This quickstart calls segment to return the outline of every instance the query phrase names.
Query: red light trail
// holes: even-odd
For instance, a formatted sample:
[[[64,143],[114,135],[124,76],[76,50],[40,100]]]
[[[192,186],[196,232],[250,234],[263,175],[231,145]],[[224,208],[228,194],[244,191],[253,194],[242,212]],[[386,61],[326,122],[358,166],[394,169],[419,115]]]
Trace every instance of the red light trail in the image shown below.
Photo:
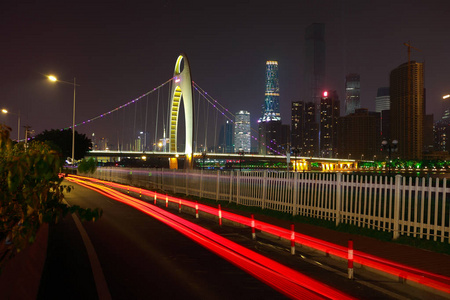
[[[187,236],[196,242],[242,269],[287,296],[294,299],[355,299],[343,293],[285,266],[216,234],[202,227],[166,211],[158,207],[132,197],[107,187],[72,176],[69,176],[68,180],[96,191],[110,198],[135,208],[155,218]]]
[[[353,250],[353,262],[408,280],[421,284],[446,293],[450,294],[450,278],[442,275],[436,274],[384,259],[359,251]],[[78,176],[69,175],[68,180],[82,180],[100,183],[115,188],[123,190],[128,190],[137,193],[141,192],[144,195],[176,203],[182,203],[182,205],[195,209],[197,204],[199,210],[219,217],[219,212],[217,208],[170,196],[138,188],[91,178]],[[281,228],[267,223],[256,220],[252,222],[251,218],[246,217],[221,210],[221,218],[239,223],[271,234],[287,240],[291,240],[292,230]],[[348,258],[348,248],[305,235],[299,233],[295,233],[295,242],[331,255],[346,259]]]

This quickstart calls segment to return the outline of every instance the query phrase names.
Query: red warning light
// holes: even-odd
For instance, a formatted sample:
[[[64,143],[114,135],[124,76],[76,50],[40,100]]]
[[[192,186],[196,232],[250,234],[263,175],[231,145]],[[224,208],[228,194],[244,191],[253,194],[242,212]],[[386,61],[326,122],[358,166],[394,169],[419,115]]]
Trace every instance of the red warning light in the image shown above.
[[[324,97],[327,97],[328,96],[328,92],[326,91],[324,91],[323,94]]]

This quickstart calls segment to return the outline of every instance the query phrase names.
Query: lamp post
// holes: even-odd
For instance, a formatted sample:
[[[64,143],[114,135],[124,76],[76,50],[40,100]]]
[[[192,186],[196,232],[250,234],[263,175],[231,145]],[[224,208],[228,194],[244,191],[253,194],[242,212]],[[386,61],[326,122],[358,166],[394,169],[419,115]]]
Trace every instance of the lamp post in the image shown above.
[[[382,143],[383,150],[387,150],[388,152],[388,172],[390,175],[391,169],[391,153],[397,151],[397,146],[398,142],[397,140],[393,140],[388,142],[387,140],[383,140]]]
[[[207,152],[206,151],[202,151],[202,158],[203,160],[202,169],[206,168],[205,167],[205,159],[207,155]]]
[[[241,164],[242,166],[242,160],[245,152],[244,151],[242,148],[240,148],[238,153],[241,157],[239,161],[239,170],[240,172],[242,168]]]
[[[19,114],[13,113],[11,112],[6,109],[1,109],[2,113],[7,114],[12,114],[18,116],[18,127],[17,132],[18,130],[17,135],[17,141],[19,144],[20,136],[20,109],[18,113]]]
[[[74,165],[75,159],[74,161],[75,137],[75,114],[76,94],[76,86],[80,86],[76,84],[76,79],[74,76],[73,82],[69,82],[60,80],[58,80],[55,76],[51,75],[47,77],[49,78],[48,79],[53,82],[58,82],[62,83],[69,84],[73,85],[73,108],[72,136],[72,166]]]
[[[293,147],[292,150],[293,155],[294,153],[294,172],[296,172],[296,165],[297,165],[296,163],[297,157],[300,151],[301,150],[297,147]]]

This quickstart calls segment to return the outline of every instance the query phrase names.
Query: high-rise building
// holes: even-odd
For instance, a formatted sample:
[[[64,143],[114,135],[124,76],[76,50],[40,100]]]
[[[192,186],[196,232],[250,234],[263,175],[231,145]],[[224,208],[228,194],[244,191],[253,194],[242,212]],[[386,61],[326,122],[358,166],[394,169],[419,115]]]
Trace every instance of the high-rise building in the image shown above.
[[[298,149],[302,151],[303,147],[304,133],[303,134],[304,127],[304,123],[303,125],[305,111],[304,108],[304,102],[300,101],[295,101],[291,103],[291,147]]]
[[[346,96],[345,101],[345,114],[347,115],[355,112],[356,109],[360,108],[360,75],[358,74],[349,74],[346,76],[345,89]]]
[[[304,156],[314,156],[318,151],[317,147],[318,145],[318,135],[319,127],[315,120],[316,111],[315,109],[315,105],[313,102],[309,102],[297,101],[298,102],[292,102],[291,137],[291,147],[294,147],[299,150],[298,154]]]
[[[321,117],[320,122],[320,155],[323,157],[335,157],[335,153],[337,153],[337,137],[338,139],[337,130],[337,123],[340,116],[340,102],[336,91],[327,92],[325,91],[321,100],[320,113]]]
[[[320,105],[320,99],[325,87],[325,71],[326,67],[325,54],[326,49],[325,46],[325,25],[322,23],[314,23],[306,28],[305,35],[305,64],[304,62],[305,70],[304,74],[305,90],[305,98],[306,102],[314,102],[316,105],[317,112]],[[319,113],[316,117],[316,122],[319,122]]]
[[[233,139],[234,133],[233,123],[227,120],[225,124],[221,126],[221,128],[219,134],[218,152],[225,153],[233,153],[234,151]]]
[[[251,133],[250,112],[241,110],[235,114],[234,131],[234,152],[236,153],[242,151],[247,152],[247,153],[251,152]]]
[[[339,118],[338,123],[338,134],[339,138],[338,143],[338,157],[342,158],[361,159],[366,159],[371,160],[380,157],[381,140],[380,129],[380,113],[374,112],[370,112],[366,109],[362,108],[356,110],[355,113]]]
[[[424,119],[423,124],[424,124],[423,129],[423,151],[429,153],[433,151],[434,151],[434,115],[432,114],[426,115],[428,114],[424,115]]]
[[[382,87],[377,89],[377,95],[375,99],[375,111],[380,113],[384,110],[390,110],[390,91],[389,87]]]
[[[258,122],[280,121],[281,119],[279,107],[279,90],[278,67],[278,61],[267,61],[266,64],[265,92],[265,100],[263,109],[263,113]]]
[[[258,153],[262,155],[281,154],[282,149],[280,144],[282,137],[282,126],[281,121],[271,121],[269,122],[262,122],[258,124],[259,138],[258,143],[259,141],[258,148]]]
[[[259,123],[258,128],[259,134],[258,143],[258,153],[263,155],[268,154],[278,154],[281,150],[280,146],[281,138],[281,117],[279,107],[279,95],[278,62],[276,61],[267,61],[266,64],[265,91],[265,98],[262,115],[258,122]]]
[[[405,159],[422,159],[423,141],[424,98],[424,72],[423,63],[412,61],[403,64],[391,71],[390,76],[391,123],[391,138],[398,140],[398,157]]]

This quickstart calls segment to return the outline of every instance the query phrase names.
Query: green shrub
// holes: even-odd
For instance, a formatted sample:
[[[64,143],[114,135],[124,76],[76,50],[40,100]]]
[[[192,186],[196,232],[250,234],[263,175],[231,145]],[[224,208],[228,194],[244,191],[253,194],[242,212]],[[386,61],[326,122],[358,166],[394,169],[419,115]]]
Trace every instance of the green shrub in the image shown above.
[[[83,158],[78,165],[78,171],[81,173],[93,174],[96,171],[97,167],[97,160],[92,157],[87,160]]]
[[[56,222],[68,213],[78,212],[83,220],[95,220],[101,216],[102,211],[98,209],[83,209],[77,206],[69,206],[63,202],[65,192],[69,192],[72,187],[61,184],[63,179],[58,176],[61,164],[58,153],[42,142],[30,142],[26,150],[23,143],[13,144],[9,138],[10,128],[0,124],[0,242],[6,245],[8,253],[0,264],[0,268],[6,259],[25,248],[28,244],[34,242],[38,229],[42,223]]]

